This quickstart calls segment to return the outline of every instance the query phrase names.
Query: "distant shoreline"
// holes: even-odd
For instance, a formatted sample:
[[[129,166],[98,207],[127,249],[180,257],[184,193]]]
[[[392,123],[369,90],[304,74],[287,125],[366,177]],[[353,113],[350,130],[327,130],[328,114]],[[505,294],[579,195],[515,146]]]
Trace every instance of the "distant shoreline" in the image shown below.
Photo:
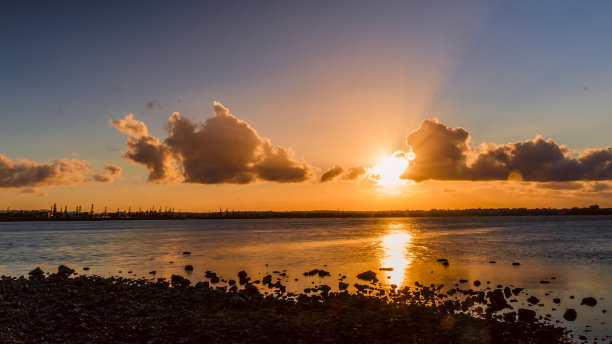
[[[86,213],[43,211],[19,210],[0,212],[0,222],[47,221],[101,221],[124,220],[166,220],[189,219],[257,219],[280,218],[377,218],[400,217],[449,217],[524,216],[566,216],[595,215],[612,215],[612,208],[600,208],[596,204],[585,208],[535,208],[531,209],[525,208],[497,208],[453,209],[405,210],[365,211],[325,210],[303,211],[243,211],[191,212],[157,211],[154,210],[133,212],[120,211],[112,213]]]

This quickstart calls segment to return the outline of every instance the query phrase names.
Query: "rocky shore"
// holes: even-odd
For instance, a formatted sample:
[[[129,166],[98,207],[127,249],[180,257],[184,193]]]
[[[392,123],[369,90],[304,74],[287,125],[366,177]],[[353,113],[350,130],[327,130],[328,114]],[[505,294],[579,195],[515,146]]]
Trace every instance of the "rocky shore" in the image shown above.
[[[75,275],[72,269],[60,265],[56,273],[46,274],[40,269],[33,270],[28,277],[2,277],[0,281],[0,343],[287,343],[291,342],[344,343],[386,342],[405,343],[572,343],[565,329],[542,323],[529,309],[509,310],[504,289],[494,289],[488,293],[463,290],[456,288],[442,293],[440,286],[417,285],[400,289],[376,290],[368,284],[355,285],[359,293],[333,292],[326,284],[300,294],[286,292],[281,284],[266,277],[263,281],[252,281],[244,270],[222,287],[205,281],[193,285],[185,278],[174,275],[170,281]],[[468,309],[476,309],[482,316],[476,316]],[[217,276],[209,272],[211,280]]]

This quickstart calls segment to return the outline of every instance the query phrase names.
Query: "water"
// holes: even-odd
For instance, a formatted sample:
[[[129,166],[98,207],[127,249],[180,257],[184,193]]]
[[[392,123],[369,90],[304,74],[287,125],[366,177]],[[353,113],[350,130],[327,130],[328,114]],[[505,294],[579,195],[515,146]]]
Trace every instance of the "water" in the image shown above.
[[[299,291],[306,287],[324,283],[336,288],[338,275],[346,275],[350,284],[357,282],[356,273],[373,270],[384,285],[413,286],[415,281],[453,286],[461,279],[480,280],[483,288],[500,284],[526,288],[529,294],[538,297],[544,305],[532,307],[540,314],[550,314],[563,325],[580,332],[585,331],[590,338],[612,335],[610,314],[601,310],[612,310],[612,217],[605,216],[579,217],[509,217],[298,219],[135,221],[0,223],[0,274],[19,276],[39,266],[46,271],[55,271],[58,264],[71,266],[80,272],[105,276],[115,275],[127,277],[168,277],[179,273],[194,282],[204,280],[204,270],[211,270],[228,279],[235,279],[237,271],[246,270],[255,280],[274,271],[287,270],[287,277],[280,277],[289,290]],[[316,268],[323,268],[333,275],[324,278],[304,277],[301,273]],[[578,310],[578,321],[566,323],[561,316],[567,307]],[[580,298],[594,296],[599,301],[595,307],[580,306]],[[513,308],[529,307],[522,296]],[[451,262],[447,268],[435,261],[444,257]],[[183,267],[188,264],[195,266],[193,273],[186,273]],[[552,304],[553,297],[561,297],[561,305]],[[520,262],[521,266],[512,266],[512,262]],[[153,270],[158,271],[155,276],[148,274]],[[89,272],[81,269],[86,266],[90,267]],[[394,268],[391,272],[379,268]]]

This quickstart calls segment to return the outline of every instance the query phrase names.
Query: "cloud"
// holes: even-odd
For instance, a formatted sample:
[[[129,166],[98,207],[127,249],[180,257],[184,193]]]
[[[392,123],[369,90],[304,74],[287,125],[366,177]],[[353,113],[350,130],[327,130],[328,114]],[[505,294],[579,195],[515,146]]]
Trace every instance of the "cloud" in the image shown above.
[[[336,165],[328,169],[321,175],[320,179],[320,183],[323,183],[334,180],[335,178],[345,172],[345,170],[343,166],[340,165]]]
[[[116,178],[120,176],[121,170],[119,167],[111,164],[106,165],[104,169],[97,173],[92,169],[86,161],[73,159],[58,159],[54,160],[50,163],[39,163],[23,159],[12,160],[1,154],[0,155],[0,188],[30,188],[47,186],[68,185],[72,185],[90,182],[111,182]]]
[[[111,164],[107,164],[104,168],[100,173],[96,174],[92,177],[94,181],[99,182],[106,183],[111,182],[115,179],[119,178],[121,175],[121,168],[118,166]]]
[[[161,105],[157,99],[155,99],[149,102],[145,105],[146,110],[153,110],[157,108],[157,109],[161,109]]]
[[[32,194],[36,196],[46,196],[46,192],[43,190],[36,188],[22,188],[18,190],[21,193],[28,194]]]
[[[342,179],[347,180],[355,180],[366,174],[366,168],[362,166],[355,166],[357,167],[352,167],[348,169],[344,175],[343,174]]]
[[[610,190],[612,190],[612,185],[605,183],[596,182],[586,187],[585,190],[588,192],[600,192]]]
[[[583,184],[579,182],[548,182],[544,183],[538,183],[537,187],[540,188],[544,189],[561,190],[579,190],[583,189]]]
[[[467,131],[462,128],[451,128],[444,125],[436,119],[423,121],[418,129],[409,134],[407,138],[407,142],[415,154],[415,158],[402,176],[403,179],[409,179],[417,181],[421,181],[429,179],[443,180],[450,179],[460,179],[464,172],[469,146],[470,137]]]
[[[407,136],[407,141],[415,155],[415,159],[402,175],[402,178],[417,181],[430,180],[505,180],[512,174],[517,174],[523,181],[554,182],[612,180],[612,147],[586,150],[576,159],[571,157],[569,148],[559,145],[551,139],[545,140],[540,136],[530,140],[499,145],[493,144],[481,144],[478,152],[470,148],[470,135],[464,128],[449,128],[433,118],[433,120],[424,120],[419,128]],[[469,162],[467,157],[472,157]]]
[[[366,168],[362,166],[357,166],[346,169],[340,165],[336,165],[326,170],[322,175],[321,174],[320,183],[323,183],[331,181],[341,176],[341,180],[357,180],[362,176],[367,174]]]
[[[195,122],[183,117],[178,112],[172,113],[167,122],[168,136],[162,143],[158,138],[148,135],[147,127],[143,122],[134,120],[132,114],[126,115],[124,119],[111,120],[110,124],[120,132],[128,135],[127,149],[122,156],[133,163],[146,165],[149,171],[149,180],[160,183],[175,180],[191,183],[212,184],[222,183],[245,184],[260,181],[268,181],[284,183],[294,183],[303,182],[311,178],[313,168],[305,162],[298,162],[291,151],[272,145],[268,139],[260,137],[255,130],[245,122],[230,114],[228,109],[219,103],[214,102],[214,117],[208,119],[203,123]]]

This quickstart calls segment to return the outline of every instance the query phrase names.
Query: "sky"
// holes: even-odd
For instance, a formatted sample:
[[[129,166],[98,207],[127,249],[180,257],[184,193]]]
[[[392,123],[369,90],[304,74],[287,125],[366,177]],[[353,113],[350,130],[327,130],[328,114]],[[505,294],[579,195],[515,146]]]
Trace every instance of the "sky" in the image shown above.
[[[53,203],[73,209],[78,205],[113,209],[170,207],[181,211],[250,210],[305,210],[328,209],[365,210],[496,207],[581,207],[593,204],[612,208],[612,44],[611,3],[604,1],[431,1],[235,1],[231,2],[161,1],[5,1],[0,7],[0,209],[48,209]]]

